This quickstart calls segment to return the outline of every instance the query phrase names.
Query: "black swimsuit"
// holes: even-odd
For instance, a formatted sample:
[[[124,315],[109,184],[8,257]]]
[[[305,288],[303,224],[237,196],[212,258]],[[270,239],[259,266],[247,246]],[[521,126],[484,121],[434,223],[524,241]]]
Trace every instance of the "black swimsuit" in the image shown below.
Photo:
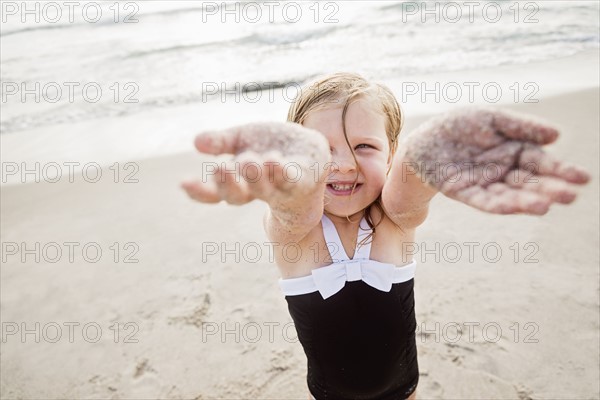
[[[414,311],[414,278],[415,263],[400,267],[369,260],[370,243],[359,247],[353,260],[349,260],[344,251],[334,224],[324,215],[322,220],[324,235],[330,249],[333,264],[313,270],[311,275],[305,277],[279,280],[298,335],[308,360],[308,386],[311,393],[316,399],[375,399],[388,400],[405,399],[414,392],[419,378],[415,337],[416,323]],[[363,219],[358,242],[370,233]]]

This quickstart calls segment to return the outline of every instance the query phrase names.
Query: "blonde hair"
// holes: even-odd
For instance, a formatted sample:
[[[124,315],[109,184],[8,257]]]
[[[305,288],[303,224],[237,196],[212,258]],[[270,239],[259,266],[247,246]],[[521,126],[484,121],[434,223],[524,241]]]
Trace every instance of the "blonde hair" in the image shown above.
[[[350,104],[361,99],[369,99],[375,110],[383,114],[386,119],[385,128],[390,150],[389,156],[393,157],[398,145],[398,138],[404,122],[403,114],[400,106],[392,92],[387,86],[377,83],[371,83],[361,76],[353,73],[339,72],[321,78],[303,87],[299,95],[290,106],[287,117],[287,121],[303,124],[310,112],[331,107],[343,107],[342,118],[342,124],[344,136],[353,156],[357,169],[357,179],[360,169],[354,151],[349,142],[346,131],[345,117]],[[371,207],[376,207],[383,216],[384,211],[381,201],[381,194],[375,201],[365,208],[365,218],[373,233],[364,240],[369,239],[374,233],[381,220],[375,224],[372,219],[371,212]]]

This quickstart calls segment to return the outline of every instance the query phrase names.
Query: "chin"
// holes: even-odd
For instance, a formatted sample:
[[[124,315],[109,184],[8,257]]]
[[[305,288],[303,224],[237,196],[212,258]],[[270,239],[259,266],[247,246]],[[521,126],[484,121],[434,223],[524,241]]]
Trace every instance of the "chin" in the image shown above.
[[[340,217],[347,217],[362,212],[370,203],[364,205],[364,207],[346,207],[342,206],[326,207],[325,206],[324,211],[332,215]]]
[[[324,210],[328,213],[335,216],[344,217],[351,216],[360,212],[364,210],[377,199],[377,196],[368,196],[371,197],[367,200],[361,199],[355,199],[360,201],[349,202],[349,204],[344,204],[344,202],[333,198],[329,198],[325,200],[326,203],[331,200],[331,204],[325,204]]]

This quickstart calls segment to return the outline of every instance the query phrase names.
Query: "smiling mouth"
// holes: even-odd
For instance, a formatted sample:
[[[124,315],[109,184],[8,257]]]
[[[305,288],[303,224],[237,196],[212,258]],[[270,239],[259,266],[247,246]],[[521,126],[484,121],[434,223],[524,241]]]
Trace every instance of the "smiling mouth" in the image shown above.
[[[354,183],[330,183],[326,185],[329,192],[335,195],[345,196],[350,194],[355,193],[361,188],[362,184],[357,183],[355,188]]]

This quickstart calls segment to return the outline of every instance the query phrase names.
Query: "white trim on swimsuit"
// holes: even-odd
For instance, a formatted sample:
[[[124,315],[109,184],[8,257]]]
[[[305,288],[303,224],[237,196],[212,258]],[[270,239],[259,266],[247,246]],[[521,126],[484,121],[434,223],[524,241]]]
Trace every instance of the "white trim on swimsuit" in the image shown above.
[[[324,299],[333,295],[343,288],[345,282],[362,280],[371,286],[382,291],[389,292],[392,284],[405,282],[414,278],[416,267],[416,260],[399,267],[392,264],[383,263],[369,259],[372,239],[367,243],[360,245],[361,240],[365,239],[372,231],[364,218],[361,220],[354,258],[350,259],[345,252],[338,233],[332,221],[323,214],[322,220],[323,232],[333,263],[329,265],[311,270],[311,275],[295,278],[279,279],[279,285],[284,295],[288,296],[301,295],[320,291]]]

